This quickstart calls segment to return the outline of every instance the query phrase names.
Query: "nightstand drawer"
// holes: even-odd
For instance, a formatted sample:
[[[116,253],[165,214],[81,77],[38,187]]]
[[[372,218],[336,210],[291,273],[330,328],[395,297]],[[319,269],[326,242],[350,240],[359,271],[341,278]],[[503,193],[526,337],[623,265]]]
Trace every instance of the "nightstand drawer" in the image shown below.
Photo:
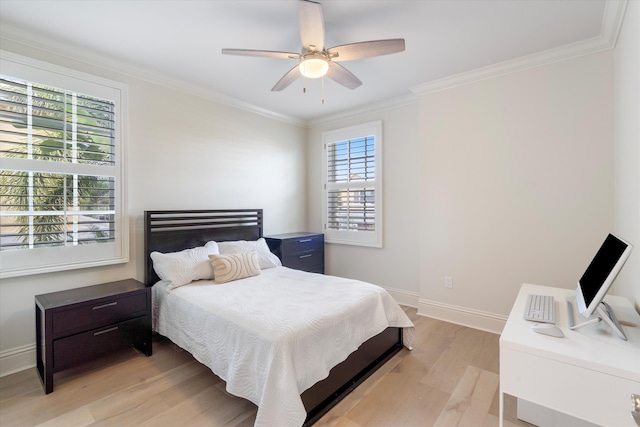
[[[67,310],[55,312],[52,317],[52,330],[53,334],[58,334],[63,332],[80,328],[86,330],[88,326],[94,328],[104,325],[128,319],[140,314],[144,314],[147,309],[147,297],[146,293],[139,293],[125,297],[119,297],[105,298]]]
[[[283,252],[288,254],[292,254],[300,252],[304,252],[314,250],[319,251],[324,249],[324,242],[323,235],[314,235],[312,236],[306,236],[293,239],[290,239],[283,241]]]
[[[283,266],[287,267],[311,272],[324,274],[324,235],[322,234],[303,232],[298,232],[265,237],[270,250],[282,261]]]
[[[312,266],[323,265],[324,257],[322,252],[314,251],[310,252],[304,252],[291,255],[285,256],[282,261],[285,266],[296,269],[305,270],[309,270]]]
[[[54,372],[66,369],[87,361],[109,354],[113,351],[129,347],[133,344],[140,344],[141,337],[145,337],[146,330],[150,327],[148,315],[141,317],[70,336],[53,342],[53,368]]]

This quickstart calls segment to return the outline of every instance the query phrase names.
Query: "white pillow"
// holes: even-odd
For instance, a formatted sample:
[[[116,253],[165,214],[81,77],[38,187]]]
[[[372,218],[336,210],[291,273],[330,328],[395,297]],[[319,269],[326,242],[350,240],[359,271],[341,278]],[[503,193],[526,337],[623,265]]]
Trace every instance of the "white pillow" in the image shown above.
[[[214,281],[217,285],[240,279],[259,275],[261,271],[258,262],[258,256],[256,250],[248,252],[224,255],[209,255],[210,262],[213,267],[215,275]]]
[[[214,271],[212,266],[209,261],[208,255],[219,254],[219,249],[216,241],[210,241],[205,246],[188,249],[179,252],[167,253],[153,252],[149,255],[153,261],[153,266],[160,279],[170,282],[168,289],[173,289],[187,284],[195,280],[208,279],[213,279],[214,275]]]
[[[242,240],[236,241],[218,242],[218,246],[221,254],[230,254],[248,252],[254,250],[258,252],[258,261],[261,269],[265,269],[282,266],[280,259],[270,251],[264,238],[260,238],[255,241],[248,241]]]

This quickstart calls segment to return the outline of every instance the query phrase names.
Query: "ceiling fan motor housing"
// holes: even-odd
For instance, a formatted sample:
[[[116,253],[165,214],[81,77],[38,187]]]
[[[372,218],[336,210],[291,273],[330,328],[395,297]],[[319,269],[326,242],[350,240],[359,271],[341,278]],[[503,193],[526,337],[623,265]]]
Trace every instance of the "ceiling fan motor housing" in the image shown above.
[[[299,69],[302,75],[307,78],[319,78],[326,75],[329,67],[328,60],[328,56],[322,52],[312,52],[303,55],[300,60]]]

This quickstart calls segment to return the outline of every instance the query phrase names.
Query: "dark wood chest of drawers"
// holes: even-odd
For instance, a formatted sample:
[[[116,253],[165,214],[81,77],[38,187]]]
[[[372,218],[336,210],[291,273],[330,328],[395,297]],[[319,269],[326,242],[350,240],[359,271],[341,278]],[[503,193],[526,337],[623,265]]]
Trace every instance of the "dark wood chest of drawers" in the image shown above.
[[[270,249],[275,255],[279,257],[283,265],[287,267],[306,271],[324,274],[324,234],[298,232],[264,237]]]
[[[45,393],[53,392],[53,373],[69,368],[132,345],[149,357],[152,353],[151,302],[151,290],[142,283],[132,279],[113,282],[35,296],[37,368]]]

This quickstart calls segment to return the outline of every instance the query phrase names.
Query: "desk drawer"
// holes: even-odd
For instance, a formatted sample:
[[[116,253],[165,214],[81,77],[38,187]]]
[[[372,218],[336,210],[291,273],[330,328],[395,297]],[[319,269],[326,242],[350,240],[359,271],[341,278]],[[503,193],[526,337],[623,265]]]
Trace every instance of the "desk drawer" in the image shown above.
[[[55,372],[69,368],[90,360],[109,354],[114,351],[143,343],[147,337],[150,319],[146,316],[137,318],[74,335],[53,341],[53,368]]]
[[[602,426],[633,427],[633,421],[630,414],[631,406],[631,394],[640,391],[640,383],[623,377],[583,367],[542,356],[526,353],[500,345],[500,391],[553,410]],[[570,337],[562,339],[568,341]]]
[[[84,328],[85,330],[89,327],[93,328],[127,319],[143,313],[147,310],[147,295],[143,292],[124,297],[105,298],[98,301],[94,302],[63,311],[53,313],[52,320],[52,330],[54,335],[67,331]]]

